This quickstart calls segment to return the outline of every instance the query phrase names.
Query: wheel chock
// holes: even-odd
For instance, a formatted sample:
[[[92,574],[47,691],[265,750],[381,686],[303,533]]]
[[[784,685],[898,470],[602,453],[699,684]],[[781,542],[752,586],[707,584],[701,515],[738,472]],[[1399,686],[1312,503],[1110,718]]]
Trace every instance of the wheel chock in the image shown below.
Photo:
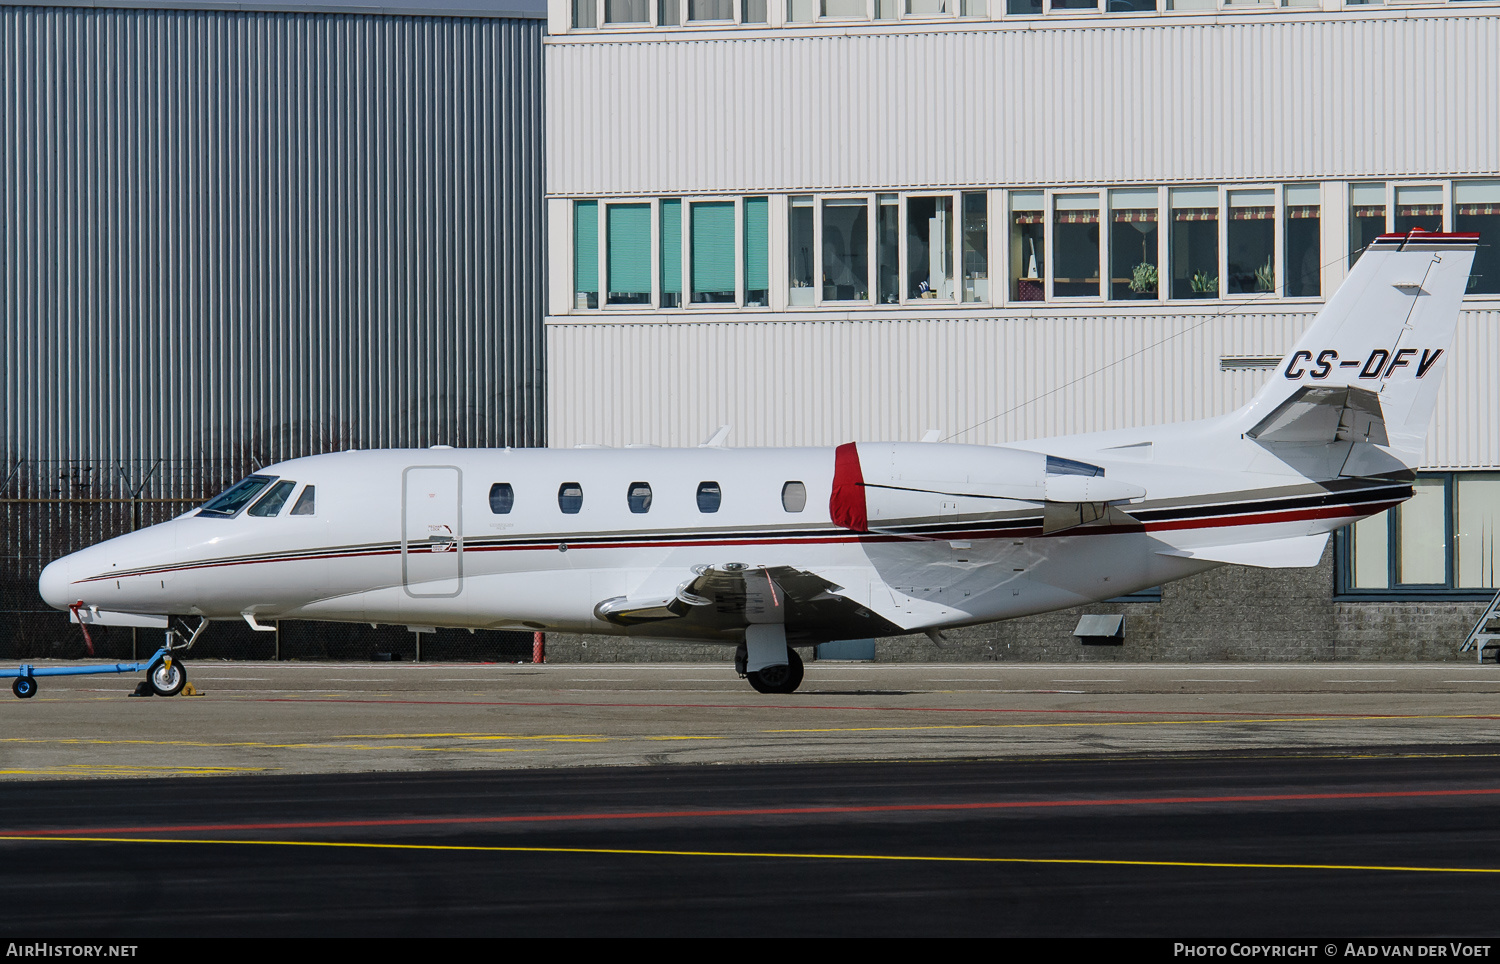
[[[137,686],[134,691],[129,694],[130,697],[151,697],[155,695],[148,681],[142,680]]]
[[[205,694],[196,688],[192,682],[187,682],[184,686],[179,695],[184,696],[201,696]]]

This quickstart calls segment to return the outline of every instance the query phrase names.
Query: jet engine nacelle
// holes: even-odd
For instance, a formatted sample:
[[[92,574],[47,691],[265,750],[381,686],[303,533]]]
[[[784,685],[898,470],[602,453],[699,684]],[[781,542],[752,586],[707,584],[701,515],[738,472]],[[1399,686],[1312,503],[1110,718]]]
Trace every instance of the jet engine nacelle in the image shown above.
[[[834,523],[858,532],[898,523],[925,523],[968,520],[1018,508],[1014,503],[1092,504],[1100,506],[1142,498],[1146,493],[1138,486],[1106,479],[1103,468],[1036,452],[1005,447],[931,443],[848,443],[837,448],[830,508]]]

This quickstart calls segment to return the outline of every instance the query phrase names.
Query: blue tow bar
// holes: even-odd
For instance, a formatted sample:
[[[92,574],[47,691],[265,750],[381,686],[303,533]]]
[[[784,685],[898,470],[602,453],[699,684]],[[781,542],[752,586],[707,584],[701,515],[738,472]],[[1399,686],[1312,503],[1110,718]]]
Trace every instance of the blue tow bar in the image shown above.
[[[12,688],[16,697],[24,699],[34,696],[38,687],[36,678],[46,676],[63,676],[130,673],[149,670],[148,683],[157,696],[172,696],[181,691],[186,682],[186,670],[180,660],[171,656],[164,646],[147,660],[139,662],[123,662],[105,665],[51,667],[37,667],[24,663],[16,670],[0,669],[0,678],[15,678]]]

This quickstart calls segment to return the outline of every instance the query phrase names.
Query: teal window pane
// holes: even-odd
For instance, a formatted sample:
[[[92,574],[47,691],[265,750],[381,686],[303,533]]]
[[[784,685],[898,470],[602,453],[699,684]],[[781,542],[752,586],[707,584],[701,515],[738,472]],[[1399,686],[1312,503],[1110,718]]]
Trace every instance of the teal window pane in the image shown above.
[[[587,299],[585,295],[598,295],[598,206],[596,201],[577,201],[574,208],[574,289],[577,296],[574,307],[597,307],[597,299]]]
[[[692,295],[694,303],[734,302],[736,297],[734,236],[735,206],[733,202],[708,202],[690,205]]]
[[[769,285],[768,245],[768,199],[763,197],[750,197],[744,201],[744,260],[746,276],[747,301],[751,304],[766,304]]]
[[[663,307],[680,307],[682,288],[681,229],[681,200],[670,199],[661,201],[661,228],[660,241],[661,289],[663,296]]]
[[[607,278],[610,304],[649,303],[651,291],[650,264],[650,205],[646,204],[608,205],[606,213],[607,237]]]

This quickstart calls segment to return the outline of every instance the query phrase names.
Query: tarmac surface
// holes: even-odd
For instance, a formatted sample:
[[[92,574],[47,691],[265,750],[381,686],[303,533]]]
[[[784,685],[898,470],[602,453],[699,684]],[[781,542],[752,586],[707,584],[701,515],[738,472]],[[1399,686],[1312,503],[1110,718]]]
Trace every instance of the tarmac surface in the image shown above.
[[[1488,909],[1500,894],[1500,755],[1499,668],[1465,663],[914,665],[811,663],[802,690],[786,697],[757,695],[725,665],[262,664],[189,662],[198,697],[127,699],[139,675],[44,679],[32,700],[0,700],[0,903],[4,938],[118,941],[177,936],[1133,936],[1163,939],[1308,938],[1324,950],[1350,937],[1490,937],[1500,930]]]
[[[1080,753],[1143,754],[1185,751],[1500,743],[1500,667],[1470,663],[1388,664],[906,664],[812,663],[800,691],[783,697],[757,694],[726,665],[433,664],[259,663],[188,661],[189,679],[203,696],[126,699],[141,675],[39,678],[40,691],[30,700],[0,699],[0,780],[245,773],[332,773],[548,767],[1004,758]]]

